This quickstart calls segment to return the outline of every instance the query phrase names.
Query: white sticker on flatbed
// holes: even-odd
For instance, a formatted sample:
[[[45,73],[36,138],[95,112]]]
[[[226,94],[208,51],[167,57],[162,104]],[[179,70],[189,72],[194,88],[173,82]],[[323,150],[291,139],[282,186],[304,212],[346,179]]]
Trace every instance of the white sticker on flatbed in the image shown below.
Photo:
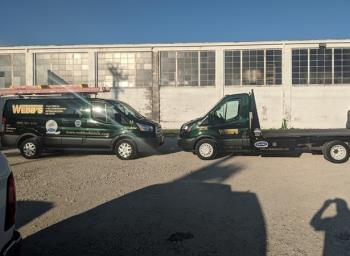
[[[258,141],[254,143],[254,146],[257,148],[267,148],[269,145],[270,144],[266,141]]]

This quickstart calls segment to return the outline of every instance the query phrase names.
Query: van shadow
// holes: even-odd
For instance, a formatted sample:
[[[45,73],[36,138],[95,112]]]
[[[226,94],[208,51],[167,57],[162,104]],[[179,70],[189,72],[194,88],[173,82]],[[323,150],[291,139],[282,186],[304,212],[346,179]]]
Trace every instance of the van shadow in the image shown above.
[[[342,199],[337,198],[332,200],[326,200],[323,205],[315,214],[311,220],[310,224],[316,231],[320,231],[324,232],[324,239],[323,254],[321,254],[325,256],[342,255],[349,255],[350,229],[350,211],[346,201]],[[322,217],[327,210],[334,203],[336,210],[336,215],[329,217]]]
[[[256,194],[251,192],[234,192],[229,185],[223,184],[224,181],[243,170],[243,167],[226,163],[227,158],[223,158],[204,168],[198,170],[173,182],[149,186],[108,202],[90,210],[62,221],[26,238],[23,244],[23,253],[29,255],[162,255],[266,255],[266,231],[264,217]]]

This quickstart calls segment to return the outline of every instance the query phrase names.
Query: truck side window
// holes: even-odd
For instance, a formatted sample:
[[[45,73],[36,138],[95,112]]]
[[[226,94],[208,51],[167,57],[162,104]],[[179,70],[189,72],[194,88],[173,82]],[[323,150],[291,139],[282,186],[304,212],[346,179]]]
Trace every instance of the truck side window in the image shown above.
[[[218,122],[222,122],[224,123],[232,121],[238,116],[239,110],[239,100],[230,100],[228,101],[227,101],[223,104],[214,112],[214,116],[215,116]]]

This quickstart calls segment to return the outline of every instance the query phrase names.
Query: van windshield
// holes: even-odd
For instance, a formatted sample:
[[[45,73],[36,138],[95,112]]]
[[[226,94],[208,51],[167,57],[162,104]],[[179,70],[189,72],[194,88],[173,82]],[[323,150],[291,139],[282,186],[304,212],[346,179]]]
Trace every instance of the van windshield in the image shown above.
[[[145,117],[143,116],[129,105],[123,102],[112,102],[113,105],[127,117],[132,117],[138,119],[144,119]]]

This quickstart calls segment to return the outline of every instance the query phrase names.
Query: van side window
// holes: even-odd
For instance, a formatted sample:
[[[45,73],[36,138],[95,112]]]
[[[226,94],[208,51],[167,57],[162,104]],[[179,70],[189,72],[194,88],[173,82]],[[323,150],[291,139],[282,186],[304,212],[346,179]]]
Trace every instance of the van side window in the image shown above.
[[[116,112],[113,106],[107,103],[103,102],[94,102],[92,108],[92,118],[97,121],[105,123],[110,123],[114,122]]]
[[[214,115],[216,118],[218,122],[224,123],[232,121],[238,116],[239,112],[239,100],[233,99],[228,101],[227,101],[220,106],[214,113]]]

